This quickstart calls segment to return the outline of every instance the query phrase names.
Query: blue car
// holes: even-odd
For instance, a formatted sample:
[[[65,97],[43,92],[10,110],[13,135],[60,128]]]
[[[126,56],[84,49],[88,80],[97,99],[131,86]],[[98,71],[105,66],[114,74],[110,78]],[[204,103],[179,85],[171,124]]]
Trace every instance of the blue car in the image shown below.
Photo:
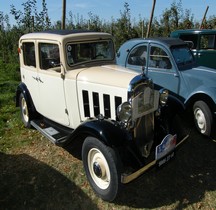
[[[159,87],[167,88],[171,94],[179,98],[185,105],[186,109],[194,119],[195,124],[199,132],[207,136],[211,136],[214,129],[213,127],[215,119],[216,109],[216,73],[214,69],[201,66],[197,66],[192,53],[187,44],[183,41],[177,38],[172,38],[167,38],[132,39],[124,43],[120,48],[117,54],[117,64],[134,70],[140,73],[144,71],[147,76],[153,79],[153,82]]]

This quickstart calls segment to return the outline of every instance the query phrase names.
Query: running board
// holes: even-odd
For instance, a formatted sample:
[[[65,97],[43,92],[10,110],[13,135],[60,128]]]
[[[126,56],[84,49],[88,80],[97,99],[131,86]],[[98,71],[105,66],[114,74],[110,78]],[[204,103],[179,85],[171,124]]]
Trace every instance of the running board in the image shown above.
[[[66,140],[68,136],[73,130],[72,129],[64,128],[64,130],[62,126],[62,129],[60,125],[59,127],[58,124],[44,120],[40,120],[42,119],[38,120],[34,120],[30,122],[32,126],[36,129],[52,142],[52,143],[57,144],[59,145],[64,143]]]

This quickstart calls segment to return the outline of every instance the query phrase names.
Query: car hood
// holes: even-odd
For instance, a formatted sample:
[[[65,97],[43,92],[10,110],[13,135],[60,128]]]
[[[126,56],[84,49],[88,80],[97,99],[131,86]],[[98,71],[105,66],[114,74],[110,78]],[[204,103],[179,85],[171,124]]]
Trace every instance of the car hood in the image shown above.
[[[191,69],[181,71],[182,74],[185,80],[187,80],[186,83],[187,84],[189,84],[192,89],[193,87],[193,89],[199,86],[214,87],[215,87],[216,75],[216,70],[214,69],[209,68],[201,66],[196,67]]]
[[[77,81],[81,81],[86,82],[103,85],[112,86],[123,88],[128,88],[128,86],[130,82],[137,74],[138,73],[132,70],[129,70],[123,67],[115,65],[103,65],[105,66],[100,66],[85,68],[80,71],[77,77]]]

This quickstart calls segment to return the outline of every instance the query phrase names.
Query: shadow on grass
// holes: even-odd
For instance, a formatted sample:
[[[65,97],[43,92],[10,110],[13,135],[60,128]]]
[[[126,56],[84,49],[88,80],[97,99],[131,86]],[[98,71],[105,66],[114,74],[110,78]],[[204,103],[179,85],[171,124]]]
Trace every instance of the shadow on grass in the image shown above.
[[[71,209],[97,209],[97,205],[93,204],[86,194],[77,186],[59,172],[47,165],[29,156],[24,154],[20,155],[7,155],[3,153],[0,153],[0,203],[1,209]]]
[[[199,204],[205,196],[213,191],[213,196],[211,193],[208,199],[209,203],[205,203],[205,209],[211,209],[216,208],[215,194],[216,188],[216,142],[213,141],[202,136],[194,131],[193,130],[187,142],[176,152],[176,158],[160,170],[153,169],[136,180],[125,186],[123,191],[119,196],[115,203],[119,205],[125,205],[136,208],[158,208],[172,205],[171,206],[175,209],[182,209],[187,208],[188,205]]]

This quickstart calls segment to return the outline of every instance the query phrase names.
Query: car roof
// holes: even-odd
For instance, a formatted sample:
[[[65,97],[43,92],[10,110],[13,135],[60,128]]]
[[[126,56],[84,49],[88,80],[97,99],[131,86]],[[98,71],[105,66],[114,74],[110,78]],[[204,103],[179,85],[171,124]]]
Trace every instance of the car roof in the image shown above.
[[[146,40],[148,41],[155,42],[159,43],[160,42],[164,44],[165,45],[170,48],[170,47],[175,46],[182,45],[186,45],[186,43],[180,39],[179,38],[163,37],[160,37],[156,38],[147,38]]]
[[[129,50],[136,45],[142,43],[154,43],[166,45],[169,48],[173,46],[178,46],[187,45],[184,41],[178,38],[164,37],[156,37],[154,38],[138,38],[129,40],[123,44],[120,48],[120,51],[125,50]]]
[[[54,40],[61,41],[65,39],[73,37],[78,39],[80,38],[84,39],[91,36],[92,37],[100,37],[102,36],[108,38],[112,37],[110,34],[102,32],[98,32],[87,30],[46,30],[48,31],[35,32],[26,34],[20,37],[20,41],[23,40],[35,39],[39,39]]]
[[[171,35],[171,36],[176,37],[181,34],[216,34],[216,30],[208,29],[187,29],[183,30],[177,30],[172,32]]]

